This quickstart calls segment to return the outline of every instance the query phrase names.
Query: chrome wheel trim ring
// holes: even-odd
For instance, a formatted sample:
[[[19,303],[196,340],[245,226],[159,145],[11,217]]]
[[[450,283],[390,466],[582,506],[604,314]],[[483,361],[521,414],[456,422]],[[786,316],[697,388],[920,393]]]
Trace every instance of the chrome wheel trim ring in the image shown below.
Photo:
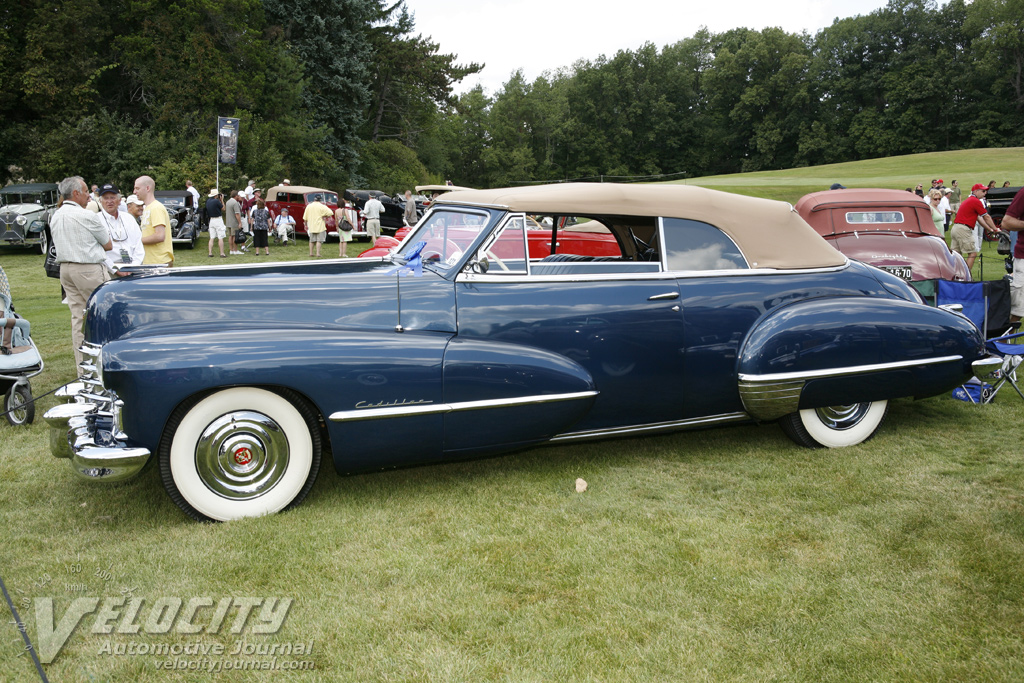
[[[240,410],[226,414],[211,422],[204,430],[196,444],[195,455],[196,470],[200,479],[209,490],[222,497],[234,500],[248,500],[263,495],[281,481],[289,465],[289,448],[286,434],[277,422],[265,414],[255,411]]]
[[[867,414],[872,404],[868,402],[848,405],[831,406],[815,409],[815,413],[822,424],[833,430],[841,431],[854,427],[860,423]]]

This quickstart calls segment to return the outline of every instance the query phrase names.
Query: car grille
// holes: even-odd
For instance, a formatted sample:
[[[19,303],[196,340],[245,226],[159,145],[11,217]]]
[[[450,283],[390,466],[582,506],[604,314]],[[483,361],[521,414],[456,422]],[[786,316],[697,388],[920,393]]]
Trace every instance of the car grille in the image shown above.
[[[0,213],[0,241],[4,241],[12,243],[19,243],[24,241],[27,224],[19,226],[17,221],[19,214],[8,211]]]

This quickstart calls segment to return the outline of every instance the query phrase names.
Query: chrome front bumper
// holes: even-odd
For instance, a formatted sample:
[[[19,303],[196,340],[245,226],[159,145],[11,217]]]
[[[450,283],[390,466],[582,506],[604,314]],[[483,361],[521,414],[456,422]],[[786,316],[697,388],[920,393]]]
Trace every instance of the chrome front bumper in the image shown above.
[[[119,482],[132,478],[142,470],[151,455],[149,449],[127,445],[127,435],[121,430],[120,415],[123,402],[111,391],[104,389],[97,366],[99,348],[88,344],[81,350],[88,358],[80,365],[81,381],[71,384],[56,393],[69,402],[52,407],[44,416],[49,426],[51,452],[56,457],[70,459],[75,473],[88,481]]]

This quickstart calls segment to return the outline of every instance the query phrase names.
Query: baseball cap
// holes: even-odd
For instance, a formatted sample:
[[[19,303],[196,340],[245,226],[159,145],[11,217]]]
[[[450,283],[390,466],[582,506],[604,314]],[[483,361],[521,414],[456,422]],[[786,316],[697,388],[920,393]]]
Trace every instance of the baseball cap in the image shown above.
[[[975,183],[972,187],[971,191],[984,190],[988,189],[986,185],[979,183]]]
[[[111,183],[107,183],[99,187],[98,193],[98,197],[108,193],[120,194],[119,190],[117,186]]]
[[[144,202],[139,199],[136,194],[129,195],[125,200],[127,204],[131,204],[144,205]]]
[[[830,190],[846,189],[846,187],[839,183],[834,183],[830,186]]]

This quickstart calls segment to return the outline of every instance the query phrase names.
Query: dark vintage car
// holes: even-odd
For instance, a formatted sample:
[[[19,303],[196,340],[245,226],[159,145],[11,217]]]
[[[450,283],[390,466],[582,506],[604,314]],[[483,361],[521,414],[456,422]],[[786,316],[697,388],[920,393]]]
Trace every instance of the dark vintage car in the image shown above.
[[[813,228],[838,250],[850,257],[890,272],[908,281],[936,279],[970,281],[972,276],[962,256],[950,251],[941,231],[936,229],[929,206],[919,197],[903,190],[852,188],[809,193],[796,202],[796,210]]]
[[[1002,219],[1010,205],[1013,199],[1021,187],[1006,187],[1004,188],[991,188],[986,193],[986,199],[988,212],[997,226],[1001,225]]]
[[[295,220],[295,233],[306,236],[307,232],[303,216],[307,205],[318,200],[334,212],[338,207],[338,195],[334,191],[308,186],[281,185],[271,187],[267,190],[265,200],[267,207],[275,217],[281,214],[281,208],[287,208],[290,216]],[[332,215],[325,221],[329,238],[337,233],[335,221]]]
[[[344,194],[344,198],[352,203],[360,213],[371,195],[376,198],[382,203],[384,210],[380,216],[381,230],[382,234],[389,234],[393,235],[396,231],[404,226],[404,201],[400,203],[382,191],[374,190],[359,190],[347,189]],[[365,234],[365,221],[360,214],[360,223],[357,234],[361,236]]]
[[[59,203],[57,186],[52,183],[36,183],[30,184],[11,185],[0,189],[0,246],[15,247],[33,247],[45,254],[49,243],[49,221]]]
[[[200,217],[196,210],[193,195],[187,191],[155,191],[154,196],[168,211],[174,247],[193,249],[201,229],[200,222]]]
[[[89,301],[83,369],[86,385],[70,389],[75,401],[48,410],[52,450],[86,480],[115,482],[133,476],[154,456],[169,496],[193,518],[223,520],[275,512],[299,503],[310,489],[325,456],[341,474],[499,453],[541,444],[649,434],[743,422],[778,422],[794,442],[811,447],[853,446],[873,436],[893,398],[930,396],[949,390],[989,365],[979,331],[963,315],[926,305],[903,279],[844,257],[816,234],[786,203],[738,196],[695,187],[570,184],[499,190],[453,192],[438,200],[396,254],[384,258],[174,269],[135,267],[137,275],[102,284]],[[605,225],[618,253],[598,258],[559,249],[539,259],[529,255],[526,216],[587,218]],[[216,294],[218,306],[196,306]]]

